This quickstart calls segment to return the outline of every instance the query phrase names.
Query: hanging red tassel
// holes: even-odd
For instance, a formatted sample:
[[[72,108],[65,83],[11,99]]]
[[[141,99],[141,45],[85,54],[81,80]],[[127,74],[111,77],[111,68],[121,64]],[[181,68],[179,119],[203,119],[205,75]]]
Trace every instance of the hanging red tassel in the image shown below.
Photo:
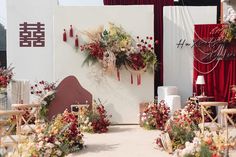
[[[141,74],[139,74],[139,85],[141,85]]]
[[[78,48],[79,46],[78,34],[77,36],[76,34],[75,43],[75,47]]]
[[[120,73],[118,69],[117,71],[117,76],[119,82],[120,80]]]
[[[64,29],[63,37],[63,41],[66,42],[67,40],[66,30]]]
[[[69,33],[70,37],[73,37],[73,30],[72,25],[70,25],[70,29]]]
[[[131,72],[131,84],[133,84],[133,76]]]
[[[141,75],[139,73],[137,76],[137,85],[141,85]]]
[[[135,76],[137,77],[137,85],[139,85],[139,75]]]

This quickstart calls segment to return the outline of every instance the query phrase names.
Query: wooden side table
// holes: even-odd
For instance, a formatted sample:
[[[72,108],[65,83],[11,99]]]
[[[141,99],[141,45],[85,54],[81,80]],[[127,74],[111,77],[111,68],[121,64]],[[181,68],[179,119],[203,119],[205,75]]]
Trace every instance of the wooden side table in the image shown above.
[[[193,101],[203,102],[214,101],[215,101],[215,97],[213,96],[197,96],[195,97],[190,97],[189,99]]]
[[[216,123],[217,118],[221,115],[219,114],[215,116],[211,115],[207,109],[209,107],[220,107],[227,108],[228,104],[227,102],[199,102],[200,108],[201,106],[202,122],[202,133],[204,132],[205,122],[205,115],[206,115],[210,118],[210,122],[214,124],[218,129],[219,126],[217,122]],[[221,123],[222,125],[222,120]]]
[[[215,97],[213,96],[195,96],[198,98],[199,102],[206,102],[211,101],[215,101]]]

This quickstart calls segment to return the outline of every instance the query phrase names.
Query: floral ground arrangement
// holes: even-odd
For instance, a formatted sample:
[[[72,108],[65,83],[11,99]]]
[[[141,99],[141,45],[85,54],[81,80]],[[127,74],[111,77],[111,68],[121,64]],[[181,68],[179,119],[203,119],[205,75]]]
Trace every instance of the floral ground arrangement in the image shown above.
[[[163,130],[166,123],[169,118],[170,108],[166,106],[166,105],[163,100],[159,104],[155,102],[153,102],[149,103],[148,107],[145,109],[141,116],[141,123],[143,124],[142,126],[146,129],[158,129]]]
[[[31,86],[31,94],[37,97],[38,100],[41,105],[40,111],[39,114],[40,119],[42,119],[47,120],[46,116],[48,111],[48,107],[55,97],[56,92],[56,88],[55,84],[57,83],[51,82],[52,83],[43,80],[41,81],[35,82],[35,84]]]
[[[95,100],[94,103],[92,105],[92,109],[90,109],[87,107],[80,108],[78,119],[81,130],[85,132],[94,133],[104,133],[108,131],[108,127],[110,124],[109,117],[111,117],[111,115],[107,115],[107,112],[104,107],[100,100],[97,101],[99,102],[98,104]]]
[[[225,138],[226,136],[224,131],[210,131],[206,127],[204,133],[199,128],[198,124],[202,121],[201,114],[199,107],[195,104],[191,102],[185,106],[185,108],[175,112],[173,116],[166,123],[164,131],[161,134],[156,140],[156,143],[159,149],[165,150],[169,153],[173,154],[177,157],[222,157],[225,155],[227,146],[231,148],[236,146],[235,139],[231,137],[226,145]]]
[[[17,151],[12,154],[7,155],[9,156],[34,157],[60,157],[65,156],[71,153],[80,151],[84,146],[83,136],[82,132],[97,133],[104,133],[108,131],[108,127],[110,123],[109,119],[110,115],[106,115],[108,114],[99,98],[97,103],[94,99],[92,106],[92,108],[88,107],[80,107],[77,113],[66,110],[62,114],[58,114],[53,120],[49,121],[45,121],[44,117],[39,117],[43,119],[36,122],[35,120],[36,128],[36,133],[28,136],[24,142],[18,145]],[[27,114],[25,114],[25,115],[27,119]]]
[[[38,125],[36,129],[36,134],[29,137],[28,138],[24,143],[18,145],[18,152],[15,152],[17,153],[12,155],[14,156],[29,157],[29,156],[38,157],[54,157],[52,156],[59,157],[64,156],[70,153],[80,151],[83,147],[83,135],[79,129],[77,117],[74,114],[70,113],[67,110],[62,114],[57,115],[47,126],[46,124]]]
[[[10,82],[12,79],[13,75],[13,71],[14,67],[13,69],[10,65],[8,68],[4,68],[0,67],[0,92],[7,92],[5,91],[7,87],[7,86]]]

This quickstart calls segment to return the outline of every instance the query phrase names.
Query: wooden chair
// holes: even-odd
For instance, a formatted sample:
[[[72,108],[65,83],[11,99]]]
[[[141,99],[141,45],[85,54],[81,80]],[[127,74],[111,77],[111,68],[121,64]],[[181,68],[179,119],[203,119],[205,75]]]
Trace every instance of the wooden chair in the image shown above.
[[[15,148],[15,145],[16,147],[18,143],[22,142],[23,138],[19,134],[21,130],[20,126],[21,122],[21,116],[23,115],[23,111],[15,110],[0,110],[0,148],[6,151],[7,151],[8,148]],[[15,119],[16,120],[9,121],[14,115]],[[16,131],[14,130],[16,127]]]
[[[205,127],[206,123],[205,120],[205,116],[209,117],[210,121],[210,123],[208,123],[208,127],[212,130],[215,130],[213,127],[216,127],[216,130],[219,130],[219,128],[222,126],[218,123],[217,122],[217,117],[219,120],[220,116],[220,112],[217,112],[217,113],[216,117],[213,117],[209,112],[209,110],[206,110],[210,107],[217,107],[219,111],[219,109],[220,107],[227,108],[228,104],[227,102],[199,102],[199,103],[201,110],[202,118],[202,122],[200,127],[202,131],[203,134],[204,132]],[[221,120],[221,125],[222,123],[222,118]],[[213,123],[213,126],[212,125]]]
[[[228,121],[235,129],[236,127],[236,125],[230,115],[236,115],[236,109],[234,108],[230,109],[223,109],[221,110],[221,114],[224,120],[224,124],[226,128],[226,143],[228,143],[229,136]]]
[[[21,133],[24,134],[34,133],[35,131],[35,124],[37,123],[35,123],[38,119],[38,117],[40,109],[40,104],[12,104],[12,108],[16,110],[19,110],[24,112],[24,114],[28,114],[27,118],[23,116],[21,116],[21,118],[22,122],[20,126],[21,130]]]

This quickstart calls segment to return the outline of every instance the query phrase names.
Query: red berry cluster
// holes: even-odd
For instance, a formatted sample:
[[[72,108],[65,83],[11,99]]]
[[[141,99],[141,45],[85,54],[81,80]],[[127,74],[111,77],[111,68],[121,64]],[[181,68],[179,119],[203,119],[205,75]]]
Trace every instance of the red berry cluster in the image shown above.
[[[107,113],[103,105],[101,104],[99,105],[98,105],[96,109],[98,114],[98,117],[92,120],[92,124],[94,133],[104,133],[108,131],[108,127],[110,124],[110,122],[108,118]]]
[[[31,94],[35,94],[37,96],[41,97],[43,96],[50,91],[52,91],[56,89],[55,83],[50,83],[42,80],[42,81],[37,82],[33,85],[31,87]]]
[[[137,41],[138,39],[137,46],[140,52],[153,51],[154,50],[153,43],[153,37],[148,37],[147,35],[146,39],[140,39],[139,35],[138,37],[137,35]],[[157,41],[156,39],[155,44],[158,44],[158,40]]]
[[[103,55],[105,51],[103,47],[99,42],[94,42],[92,43],[91,43],[83,45],[80,46],[82,52],[83,51],[88,51],[91,56],[93,56],[93,57],[98,59],[101,60],[103,59]]]

